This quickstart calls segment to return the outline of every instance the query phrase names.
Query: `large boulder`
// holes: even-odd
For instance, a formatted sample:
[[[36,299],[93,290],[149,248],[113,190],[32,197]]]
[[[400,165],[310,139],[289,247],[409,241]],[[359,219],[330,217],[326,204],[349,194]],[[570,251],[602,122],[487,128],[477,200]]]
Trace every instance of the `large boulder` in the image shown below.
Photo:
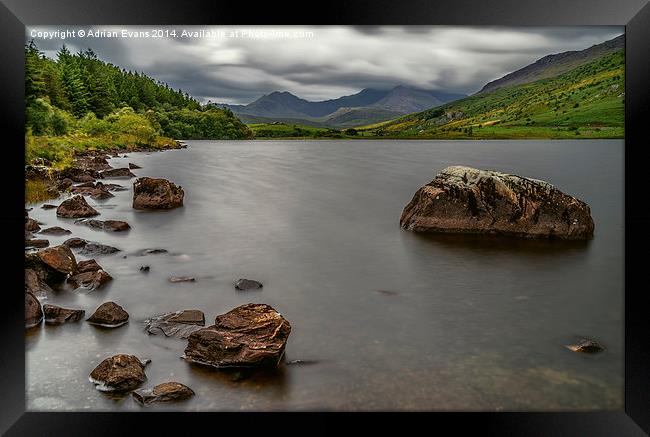
[[[105,359],[90,373],[89,380],[95,384],[97,390],[109,392],[123,392],[133,390],[146,381],[146,376],[144,370],[147,363],[142,361],[135,356],[123,354],[119,354]]]
[[[593,237],[594,226],[589,207],[585,202],[564,193],[546,182],[514,175],[459,166],[452,166],[444,169],[428,184],[420,188],[403,210],[399,223],[403,229],[420,232],[496,234],[528,238],[588,239]]]
[[[52,288],[43,281],[39,276],[36,271],[30,268],[25,268],[25,292],[33,294],[36,298],[46,297],[48,292],[52,292]]]
[[[43,318],[43,312],[39,300],[31,292],[25,292],[25,324],[26,328],[30,328],[36,326],[40,324]]]
[[[144,405],[156,402],[166,402],[183,400],[189,398],[195,394],[193,390],[183,384],[176,382],[167,382],[155,386],[153,389],[139,390],[132,392],[132,395],[136,401]]]
[[[48,324],[52,324],[56,325],[61,324],[68,322],[76,322],[80,320],[84,317],[85,311],[81,310],[69,309],[56,306],[55,305],[45,304],[43,308],[45,323]]]
[[[172,209],[183,205],[184,192],[181,187],[165,179],[142,177],[135,181],[133,187],[133,208],[142,210],[149,209]]]
[[[238,307],[225,314],[217,316],[214,325],[196,331],[189,336],[184,358],[191,362],[218,367],[258,367],[277,366],[284,353],[287,340],[291,330],[290,323],[279,313],[269,305],[249,303]]]
[[[168,313],[153,317],[144,321],[145,329],[147,333],[155,335],[161,333],[169,337],[187,338],[192,333],[202,328],[205,324],[205,320],[203,312],[199,310],[181,310]]]
[[[99,215],[99,213],[87,203],[83,196],[77,195],[64,201],[57,207],[56,213],[58,217],[77,218],[89,217]]]
[[[96,310],[87,320],[89,323],[100,326],[110,328],[115,328],[123,325],[128,322],[129,315],[122,307],[111,301],[101,304]]]

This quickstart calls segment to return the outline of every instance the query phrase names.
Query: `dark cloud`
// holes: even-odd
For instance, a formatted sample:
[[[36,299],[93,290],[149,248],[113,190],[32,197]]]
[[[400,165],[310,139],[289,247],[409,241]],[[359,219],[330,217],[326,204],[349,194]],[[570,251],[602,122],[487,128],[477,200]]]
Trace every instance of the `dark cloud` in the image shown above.
[[[141,71],[176,88],[180,88],[203,100],[231,103],[247,103],[275,90],[288,91],[310,100],[322,100],[352,94],[364,88],[389,88],[400,84],[422,88],[435,88],[453,92],[474,93],[486,83],[524,66],[548,54],[572,50],[580,50],[614,37],[624,32],[624,28],[608,26],[545,27],[449,26],[256,26],[254,31],[287,31],[291,35],[260,34],[255,37],[195,38],[99,38],[34,39],[38,46],[48,56],[54,56],[64,42],[72,52],[92,48],[100,58],[126,69]],[[226,33],[237,30],[251,29],[251,26],[209,27],[185,27],[190,30],[218,30]],[[28,41],[32,30],[52,32],[64,26],[40,26],[26,29]],[[168,27],[179,35],[183,27]],[[297,36],[290,33],[297,30],[310,33]],[[128,30],[151,30],[143,27],[129,27]],[[69,27],[88,31],[89,27]],[[111,26],[105,29],[122,30],[118,27]]]

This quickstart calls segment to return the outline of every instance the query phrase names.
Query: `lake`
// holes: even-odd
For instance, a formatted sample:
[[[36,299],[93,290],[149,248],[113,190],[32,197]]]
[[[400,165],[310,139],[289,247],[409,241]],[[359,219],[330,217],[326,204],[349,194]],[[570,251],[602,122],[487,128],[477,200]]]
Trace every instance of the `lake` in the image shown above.
[[[125,233],[108,233],[81,226],[35,204],[30,216],[48,225],[72,229],[73,235],[47,237],[54,246],[73,236],[119,247],[123,252],[95,258],[115,280],[95,292],[59,291],[42,302],[86,310],[86,318],[104,301],[115,301],[130,314],[129,324],[108,331],[83,322],[32,329],[26,333],[26,393],[28,410],[138,411],[144,409],[129,396],[117,397],[98,392],[87,378],[92,369],[107,357],[122,352],[153,360],[146,368],[147,388],[166,381],[178,381],[191,387],[197,395],[185,402],[153,405],[146,410],[266,410],[622,410],[624,396],[623,312],[624,294],[624,140],[508,141],[187,141],[189,148],[155,153],[134,153],[108,161],[115,167],[125,167],[129,161],[142,166],[135,175],[167,178],[185,189],[184,207],[164,212],[139,212],[132,209],[132,180],[113,180],[130,188],[104,201],[86,200],[102,214],[96,218],[126,220],[133,228]],[[484,236],[421,235],[399,229],[399,217],[416,190],[448,165],[465,165],[542,179],[590,204],[596,233],[590,242],[534,241]],[[247,302],[270,304],[292,324],[284,361],[303,360],[298,364],[281,364],[276,370],[245,374],[208,369],[180,360],[188,341],[145,334],[141,321],[151,316],[181,309],[201,309],[210,325],[216,316]],[[608,348],[594,355],[572,353],[563,346],[585,337],[597,339]],[[232,284],[239,278],[257,279],[265,285],[261,290],[237,291]],[[169,254],[135,256],[139,249],[168,248]],[[194,283],[169,283],[171,275],[196,277]],[[141,265],[150,265],[150,273],[139,272]]]

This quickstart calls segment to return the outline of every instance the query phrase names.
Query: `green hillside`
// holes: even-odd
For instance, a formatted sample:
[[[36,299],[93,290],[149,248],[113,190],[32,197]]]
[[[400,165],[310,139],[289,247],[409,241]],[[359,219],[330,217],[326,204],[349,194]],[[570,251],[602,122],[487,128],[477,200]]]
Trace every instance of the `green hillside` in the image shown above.
[[[457,138],[475,139],[480,138],[624,138],[624,50],[603,57],[558,76],[526,84],[503,88],[487,93],[481,93],[421,112],[404,116],[390,121],[355,128],[362,134],[382,137]]]

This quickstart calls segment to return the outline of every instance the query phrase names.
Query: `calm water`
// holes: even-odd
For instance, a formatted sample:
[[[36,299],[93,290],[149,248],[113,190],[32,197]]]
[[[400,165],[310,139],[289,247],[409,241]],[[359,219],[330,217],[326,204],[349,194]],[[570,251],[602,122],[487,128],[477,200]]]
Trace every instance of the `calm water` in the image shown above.
[[[133,228],[124,235],[91,230],[36,206],[30,215],[49,226],[61,225],[77,236],[121,248],[121,253],[96,259],[115,279],[106,287],[88,294],[62,290],[46,301],[62,306],[85,309],[88,317],[103,301],[114,300],[130,313],[129,325],[106,331],[83,322],[36,329],[26,333],[27,408],[31,410],[141,410],[131,396],[117,398],[98,392],[88,380],[89,372],[104,358],[120,352],[152,359],[143,388],[171,380],[188,384],[198,395],[184,403],[151,406],[148,410],[550,410],[622,409],[623,401],[623,140],[583,140],[579,141],[269,141],[251,142],[189,141],[189,149],[111,159],[112,166],[123,167],[130,161],[142,166],[136,175],[168,178],[185,188],[185,207],[167,212],[137,212],[131,209],[131,182],[121,180],[129,189],[102,203],[88,199],[101,213],[100,219],[126,219]],[[585,244],[476,237],[422,236],[399,229],[400,211],[420,186],[429,182],[443,167],[460,164],[503,171],[545,180],[589,203],[596,226],[595,239]],[[179,309],[202,309],[209,324],[215,316],[247,302],[268,303],[279,311],[293,324],[285,359],[310,361],[252,375],[247,378],[195,366],[179,359],[188,341],[145,334],[139,322],[150,316]],[[577,355],[562,347],[583,335],[603,341],[608,350],[598,355]],[[232,283],[241,276],[263,281],[264,289],[238,293]],[[134,256],[137,250],[158,247],[170,250],[168,255]],[[169,275],[196,276],[196,283],[168,283]],[[52,246],[70,237],[49,237]],[[140,265],[151,265],[150,274],[140,273]]]

